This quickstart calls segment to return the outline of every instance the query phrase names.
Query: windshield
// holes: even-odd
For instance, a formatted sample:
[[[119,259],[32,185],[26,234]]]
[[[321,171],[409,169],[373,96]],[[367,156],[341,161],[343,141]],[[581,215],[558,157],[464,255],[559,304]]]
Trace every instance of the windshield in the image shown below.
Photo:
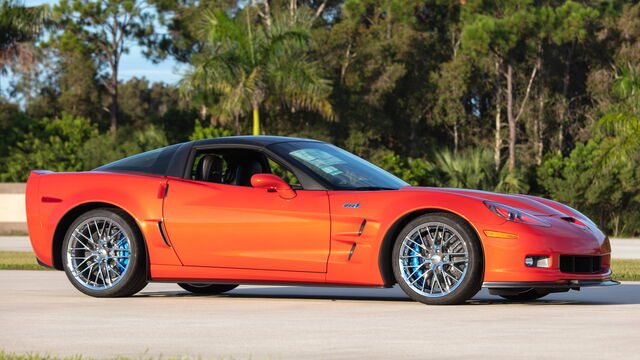
[[[350,153],[330,144],[311,142],[285,142],[272,145],[268,148],[301,168],[306,169],[329,184],[333,188],[337,190],[394,190],[409,184],[380,168]]]

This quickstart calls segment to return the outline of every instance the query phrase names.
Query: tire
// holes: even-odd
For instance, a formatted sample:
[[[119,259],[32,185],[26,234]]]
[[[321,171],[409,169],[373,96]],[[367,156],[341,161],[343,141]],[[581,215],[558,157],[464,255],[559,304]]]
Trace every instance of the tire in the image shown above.
[[[142,237],[135,223],[125,212],[118,209],[104,208],[89,211],[81,215],[71,224],[65,236],[62,247],[62,257],[64,270],[69,280],[77,289],[85,294],[95,297],[121,297],[133,295],[141,290],[147,285],[146,252]]]
[[[205,294],[212,295],[221,294],[228,291],[232,290],[240,286],[236,284],[209,284],[187,283],[178,283],[179,286],[188,291],[192,293],[199,294]]]
[[[510,295],[505,294],[499,295],[505,299],[512,301],[530,301],[542,298],[551,292],[539,289],[532,288],[517,294],[508,294]]]
[[[406,225],[395,240],[392,253],[392,266],[395,279],[404,292],[414,300],[430,305],[444,305],[461,304],[475,295],[481,289],[484,267],[481,246],[474,231],[465,221],[454,215],[447,213],[429,213],[421,216],[413,220]]]

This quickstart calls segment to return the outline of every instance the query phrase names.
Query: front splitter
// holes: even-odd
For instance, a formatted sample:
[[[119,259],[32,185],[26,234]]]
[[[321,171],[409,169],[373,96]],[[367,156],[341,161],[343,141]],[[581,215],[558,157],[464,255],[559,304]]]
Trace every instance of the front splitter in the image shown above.
[[[483,288],[506,288],[504,289],[513,288],[569,288],[591,287],[602,286],[608,286],[619,285],[620,282],[608,279],[609,280],[573,280],[568,279],[552,282],[483,282]]]

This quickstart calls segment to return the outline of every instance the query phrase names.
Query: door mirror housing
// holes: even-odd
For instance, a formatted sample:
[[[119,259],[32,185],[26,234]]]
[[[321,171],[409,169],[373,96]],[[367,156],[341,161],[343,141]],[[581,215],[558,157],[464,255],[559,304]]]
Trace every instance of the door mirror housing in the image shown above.
[[[277,192],[282,198],[286,199],[290,199],[295,198],[296,194],[289,184],[284,181],[283,179],[276,175],[272,174],[260,173],[262,174],[256,174],[251,177],[251,185],[256,188],[260,188],[265,189],[270,192]]]

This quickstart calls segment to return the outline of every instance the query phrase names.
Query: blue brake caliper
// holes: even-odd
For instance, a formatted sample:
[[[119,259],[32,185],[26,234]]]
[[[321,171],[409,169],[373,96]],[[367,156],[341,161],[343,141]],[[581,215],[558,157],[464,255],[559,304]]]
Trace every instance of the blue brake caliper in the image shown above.
[[[120,236],[116,243],[117,243],[117,247],[120,249],[129,249],[129,245],[126,240],[126,239],[123,234],[120,234]],[[118,261],[118,265],[119,267],[118,269],[121,273],[126,268],[129,262],[129,258],[120,258]],[[128,250],[120,250],[116,252],[117,257],[118,256],[126,256],[130,255],[130,251]]]
[[[413,257],[411,258],[410,259],[410,263],[413,267],[413,268],[410,273],[412,273],[423,264],[420,262],[421,258],[419,257]],[[416,244],[414,243],[412,250],[410,254],[411,256],[420,255],[420,247]],[[423,270],[421,269],[416,272],[415,272],[414,276],[417,278],[421,278],[423,274]],[[423,285],[422,284],[419,279],[418,281],[419,282],[418,286],[419,286]]]

